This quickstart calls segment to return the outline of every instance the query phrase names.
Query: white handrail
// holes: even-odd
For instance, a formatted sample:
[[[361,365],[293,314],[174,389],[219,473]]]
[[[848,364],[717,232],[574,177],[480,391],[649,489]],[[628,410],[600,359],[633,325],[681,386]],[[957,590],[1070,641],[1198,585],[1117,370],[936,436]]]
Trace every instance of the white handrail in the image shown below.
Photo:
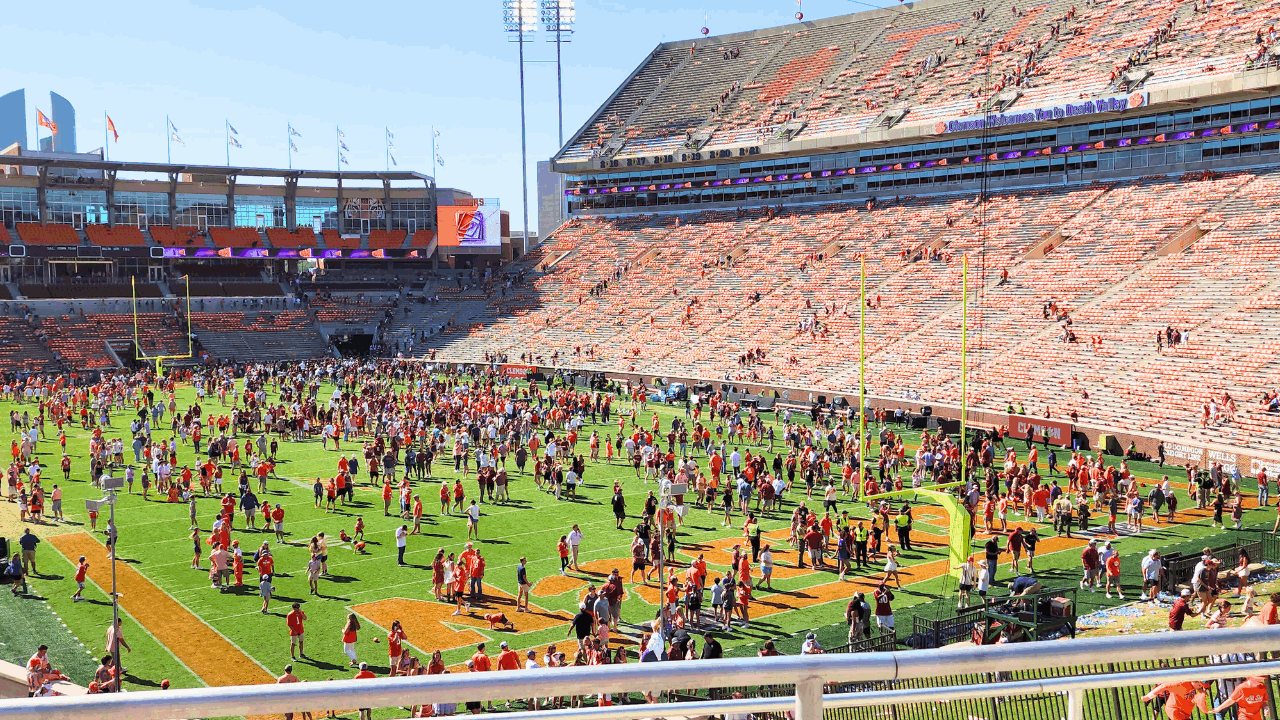
[[[1257,672],[1241,673],[1239,666],[1209,666],[940,688],[901,689],[822,696],[824,683],[856,683],[1170,659],[1280,650],[1280,634],[1269,628],[1181,632],[951,649],[876,653],[857,653],[632,664],[530,671],[472,673],[276,685],[256,685],[0,701],[0,720],[167,720],[177,718],[253,715],[333,708],[378,707],[553,696],[763,685],[796,685],[795,697],[678,703],[679,715],[795,710],[797,720],[821,720],[823,707],[849,707],[866,704],[902,703],[1047,692],[1066,692],[1072,700],[1069,719],[1080,718],[1082,693],[1087,688],[1150,683],[1170,679],[1237,677],[1243,674],[1280,674],[1280,662],[1257,662]],[[565,718],[638,718],[654,716],[652,707],[627,707],[565,712]],[[560,714],[542,710],[538,716]]]

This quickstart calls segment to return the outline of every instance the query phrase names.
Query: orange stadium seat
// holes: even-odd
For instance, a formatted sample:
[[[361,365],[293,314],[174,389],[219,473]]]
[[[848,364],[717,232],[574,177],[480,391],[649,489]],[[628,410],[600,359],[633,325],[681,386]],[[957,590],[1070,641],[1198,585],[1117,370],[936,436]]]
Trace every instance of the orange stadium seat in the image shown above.
[[[315,247],[316,241],[314,232],[309,228],[300,228],[292,232],[282,228],[271,228],[267,230],[267,239],[274,248],[292,248]]]
[[[233,228],[211,227],[209,233],[216,247],[223,248],[240,248],[263,247],[262,235],[256,230],[249,228]]]
[[[326,249],[355,249],[360,247],[361,238],[357,237],[342,237],[338,230],[331,229],[326,229],[321,232]]]
[[[46,245],[75,246],[80,244],[80,237],[72,226],[65,224],[50,224],[42,226],[37,223],[17,223],[16,228],[24,244],[31,245]]]
[[[402,247],[407,233],[405,230],[396,230],[388,231],[387,230],[370,230],[369,239],[369,249],[397,249]]]
[[[120,225],[113,228],[103,225],[88,225],[85,230],[90,242],[96,245],[106,247],[145,246],[145,239],[140,229],[130,225]]]
[[[190,226],[180,226],[173,228],[166,226],[150,226],[149,232],[155,242],[164,247],[187,247],[192,246],[201,247],[205,245],[204,236],[198,228]]]

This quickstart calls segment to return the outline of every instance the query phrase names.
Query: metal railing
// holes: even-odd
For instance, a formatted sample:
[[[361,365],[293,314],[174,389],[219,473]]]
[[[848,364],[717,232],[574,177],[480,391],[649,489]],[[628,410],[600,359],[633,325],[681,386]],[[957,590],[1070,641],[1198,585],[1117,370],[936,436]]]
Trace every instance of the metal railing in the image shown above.
[[[828,654],[683,662],[665,662],[542,670],[419,676],[329,682],[242,686],[0,701],[0,720],[147,720],[268,714],[332,708],[381,707],[504,700],[534,696],[573,696],[691,688],[792,686],[793,695],[727,698],[653,706],[648,704],[504,713],[502,719],[635,720],[669,714],[687,717],[749,713],[794,713],[794,720],[824,720],[824,710],[837,719],[869,716],[845,709],[876,708],[876,716],[940,718],[939,708],[974,702],[1011,709],[1026,698],[1056,697],[1064,711],[1055,714],[1038,712],[1033,716],[1084,720],[1098,715],[1087,712],[1089,694],[1154,683],[1280,675],[1280,661],[1253,660],[1245,664],[1199,664],[1167,669],[1139,669],[1127,672],[1093,670],[1058,677],[1035,677],[1027,673],[1075,668],[1116,668],[1118,664],[1251,654],[1255,659],[1280,649],[1280,634],[1265,628],[1168,633],[920,651]],[[939,678],[964,678],[960,683],[913,687],[915,682]],[[981,713],[983,717],[1022,718],[1032,715],[1012,712]]]

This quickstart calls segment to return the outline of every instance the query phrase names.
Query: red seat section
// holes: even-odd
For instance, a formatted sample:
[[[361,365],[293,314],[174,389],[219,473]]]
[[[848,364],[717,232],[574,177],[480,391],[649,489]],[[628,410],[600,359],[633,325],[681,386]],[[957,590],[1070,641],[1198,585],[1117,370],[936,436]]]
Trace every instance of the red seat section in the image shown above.
[[[278,248],[296,248],[313,247],[317,244],[314,232],[309,229],[299,229],[292,232],[282,228],[272,228],[267,230],[267,237],[272,246]]]
[[[80,244],[80,239],[78,234],[72,226],[65,224],[50,224],[43,226],[36,223],[17,223],[16,228],[24,244],[31,245],[62,246],[75,246]]]
[[[121,225],[113,228],[103,225],[87,225],[86,233],[91,243],[104,247],[135,247],[145,246],[145,239],[140,229],[130,225]]]
[[[208,230],[215,245],[220,248],[250,248],[263,246],[262,237],[258,231],[248,228],[229,228],[213,227]]]
[[[166,247],[205,247],[204,235],[198,228],[190,226],[180,226],[173,228],[166,226],[150,226],[149,232],[156,243]]]
[[[382,230],[371,230],[369,237],[369,249],[397,249],[402,247],[407,233],[405,230],[394,230],[390,231]]]

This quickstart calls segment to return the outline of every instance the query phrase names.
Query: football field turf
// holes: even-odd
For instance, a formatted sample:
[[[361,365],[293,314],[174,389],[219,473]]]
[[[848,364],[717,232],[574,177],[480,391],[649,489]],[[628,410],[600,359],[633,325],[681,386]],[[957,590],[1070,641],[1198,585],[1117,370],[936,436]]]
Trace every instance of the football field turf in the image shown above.
[[[433,463],[434,480],[413,483],[426,508],[422,535],[409,537],[406,567],[397,567],[393,530],[404,521],[383,516],[380,492],[361,473],[354,503],[330,512],[314,507],[310,482],[334,474],[340,451],[313,442],[280,442],[280,461],[263,500],[284,506],[287,544],[276,544],[272,533],[246,531],[242,512],[236,514],[234,535],[248,557],[266,539],[276,558],[275,595],[268,615],[262,614],[251,562],[246,562],[245,585],[226,594],[209,587],[207,545],[198,571],[190,568],[192,552],[186,504],[141,499],[139,483],[117,505],[121,560],[116,570],[127,639],[134,651],[125,655],[126,687],[151,690],[167,677],[175,687],[267,682],[290,660],[284,616],[291,601],[300,600],[306,613],[306,650],[311,659],[294,662],[295,673],[307,680],[350,677],[340,632],[349,611],[362,619],[357,652],[380,675],[387,671],[385,628],[399,618],[408,634],[409,651],[424,658],[440,648],[448,665],[461,663],[486,639],[492,656],[503,639],[519,652],[556,643],[569,651],[569,620],[588,582],[600,583],[612,567],[629,577],[631,533],[652,483],[640,481],[629,465],[590,462],[578,498],[558,501],[534,486],[529,475],[512,471],[511,503],[483,503],[479,549],[486,559],[485,597],[472,615],[452,616],[453,606],[433,600],[429,565],[437,549],[460,553],[466,540],[466,524],[457,516],[439,516],[438,482],[455,478],[451,463]],[[88,431],[69,426],[67,449],[73,461],[71,483],[63,483],[55,428],[50,424],[39,446],[46,486],[63,485],[66,521],[31,526],[42,538],[31,596],[0,602],[2,616],[33,618],[26,628],[0,622],[4,658],[20,662],[42,641],[56,648],[55,662],[70,669],[74,681],[87,684],[85,658],[104,652],[111,572],[102,543],[105,513],[91,534],[83,501],[103,494],[88,485]],[[755,590],[751,625],[718,635],[728,654],[751,654],[762,641],[773,638],[784,652],[795,652],[806,630],[818,629],[825,644],[843,640],[843,610],[849,594],[875,586],[864,574],[839,583],[834,573],[795,569],[795,551],[786,544],[789,516],[803,489],[788,496],[781,512],[763,516],[763,529],[775,547],[774,591]],[[940,508],[924,506],[916,512],[916,549],[904,555],[903,589],[895,602],[901,636],[909,633],[912,613],[935,617],[954,608],[954,580],[946,577],[946,516]],[[1132,593],[1139,557],[1152,547],[1222,543],[1252,533],[1210,529],[1207,511],[1191,511],[1182,491],[1179,523],[1116,539]],[[733,529],[721,526],[722,515],[691,507],[678,536],[680,562],[705,552],[713,575],[725,573],[733,543],[742,542],[740,514]],[[1082,539],[1053,539],[1052,529],[1042,526],[1037,568],[1050,588],[1076,583]],[[320,531],[330,538],[329,575],[321,578],[318,597],[307,594],[307,540]],[[653,619],[659,597],[656,587],[628,584],[622,617],[628,624]],[[584,533],[580,559],[584,571],[560,578],[556,542],[575,522]],[[514,613],[515,569],[521,555],[527,556],[535,612]],[[626,530],[616,529],[609,503],[613,481],[621,481],[629,508]],[[92,563],[85,602],[73,603],[75,559],[83,553]],[[351,534],[357,514],[366,521],[367,555],[338,540],[340,530]],[[501,609],[517,624],[514,632],[489,630],[480,614]],[[198,519],[204,539],[219,508],[217,497],[200,498]],[[21,531],[16,504],[4,504],[2,530],[13,541]],[[655,409],[665,429],[683,408],[652,406],[639,417],[646,428]],[[115,412],[105,437],[127,437],[130,411]],[[1275,510],[1249,509],[1244,523],[1269,527]],[[1081,592],[1081,612],[1121,601]],[[616,423],[585,428],[577,450],[588,455],[586,439],[594,427],[604,436],[617,432]],[[1133,464],[1142,478],[1158,478],[1160,470],[1147,462]],[[867,518],[866,508],[841,498],[840,509]],[[212,397],[202,415],[229,413]],[[179,465],[195,463],[190,445],[179,450]],[[177,394],[180,408],[195,400],[190,387]],[[1002,564],[997,581],[998,595],[1012,573]],[[639,634],[630,627],[618,641],[630,646]],[[473,472],[463,483],[470,501],[476,490]],[[167,417],[153,438],[169,438]],[[236,483],[228,467],[223,488],[234,490]],[[1252,483],[1246,480],[1245,495],[1252,509]],[[908,432],[909,456],[919,436]],[[820,510],[820,492],[807,505]],[[4,411],[32,407],[2,403]],[[359,446],[343,443],[347,455]],[[974,540],[977,553],[985,536]]]

